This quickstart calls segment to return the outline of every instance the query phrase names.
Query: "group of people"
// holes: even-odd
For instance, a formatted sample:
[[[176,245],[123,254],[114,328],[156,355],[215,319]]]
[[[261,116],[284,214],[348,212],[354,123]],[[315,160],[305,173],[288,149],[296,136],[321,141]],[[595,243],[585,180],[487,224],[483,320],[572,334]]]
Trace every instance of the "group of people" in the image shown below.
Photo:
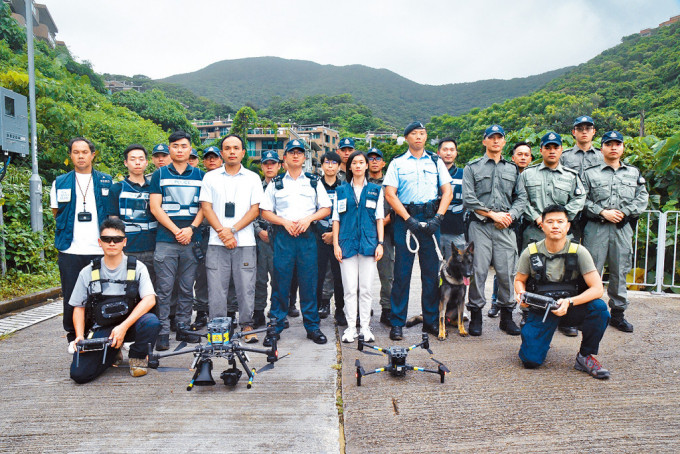
[[[168,350],[172,329],[180,341],[199,342],[197,333],[211,318],[237,315],[246,342],[260,342],[253,330],[265,323],[268,289],[271,284],[270,319],[276,321],[276,338],[290,325],[286,317],[300,315],[295,306],[297,290],[307,338],[320,345],[327,342],[319,321],[331,315],[330,300],[334,296],[336,325],[346,326],[341,341],[353,342],[360,333],[371,342],[372,286],[377,270],[380,280],[380,322],[390,327],[390,339],[401,340],[407,315],[412,267],[417,252],[421,270],[423,331],[437,335],[438,288],[441,250],[447,256],[474,247],[474,270],[469,289],[470,335],[481,336],[484,289],[490,265],[496,272],[490,317],[500,314],[500,329],[511,335],[522,335],[521,359],[526,368],[542,364],[556,327],[573,336],[581,329],[584,337],[575,367],[601,379],[609,375],[594,357],[607,324],[631,333],[634,327],[623,317],[627,304],[625,277],[631,266],[632,238],[637,217],[646,208],[648,193],[639,170],[622,162],[623,138],[616,130],[602,135],[602,152],[591,145],[596,131],[590,116],[577,117],[572,132],[577,145],[563,153],[561,135],[551,131],[540,140],[541,164],[529,165],[533,159],[528,143],[515,144],[510,161],[502,157],[506,135],[501,125],[488,126],[483,135],[484,155],[461,168],[456,165],[457,143],[452,137],[439,140],[437,154],[425,150],[427,132],[423,123],[413,122],[403,132],[409,150],[393,158],[385,174],[381,150],[356,151],[353,138],[340,139],[338,152],[329,151],[320,158],[322,175],[303,172],[305,144],[293,138],[286,144],[282,160],[274,149],[262,152],[261,161],[264,180],[241,164],[246,148],[240,136],[228,135],[202,153],[206,173],[198,168],[198,156],[187,133],[178,130],[151,151],[155,172],[147,176],[148,151],[136,143],[123,152],[128,174],[120,183],[93,169],[94,145],[82,136],[69,142],[69,155],[75,170],[55,179],[50,200],[56,220],[55,240],[64,298],[64,326],[71,351],[80,339],[109,337],[113,351],[102,365],[101,354],[89,353],[71,366],[71,378],[80,383],[91,381],[115,361],[123,342],[130,342],[130,372],[135,376],[146,374],[148,343],[160,351]],[[523,314],[522,329],[513,321],[513,309],[525,291],[554,295],[557,282],[560,307],[545,319],[529,310]],[[609,266],[609,312],[602,299],[602,274],[605,263]],[[269,347],[273,339],[265,337],[262,344]]]

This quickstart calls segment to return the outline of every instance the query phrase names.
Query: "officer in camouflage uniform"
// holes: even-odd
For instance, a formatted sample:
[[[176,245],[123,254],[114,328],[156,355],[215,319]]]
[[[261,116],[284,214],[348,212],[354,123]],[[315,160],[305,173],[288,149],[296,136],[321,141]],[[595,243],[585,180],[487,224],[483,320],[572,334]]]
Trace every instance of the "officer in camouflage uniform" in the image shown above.
[[[591,253],[598,271],[601,275],[606,261],[609,267],[609,278],[608,291],[611,314],[610,325],[624,332],[633,332],[633,325],[624,319],[624,312],[628,305],[627,297],[626,276],[631,269],[633,249],[632,243],[637,219],[647,206],[649,196],[645,184],[645,180],[638,169],[621,161],[624,150],[623,136],[618,131],[609,131],[602,136],[602,152],[604,162],[586,169],[584,176],[584,186],[588,194],[585,206],[585,213],[588,219],[584,232],[584,244]]]
[[[502,151],[506,142],[504,129],[498,125],[492,125],[485,130],[483,140],[486,151],[485,155],[472,161],[465,167],[463,175],[463,196],[464,208],[471,211],[471,222],[468,229],[470,242],[475,244],[474,271],[469,290],[468,308],[472,314],[468,331],[470,335],[478,336],[482,335],[482,319],[481,310],[486,303],[484,291],[489,266],[493,264],[499,284],[497,305],[501,308],[501,319],[499,327],[509,335],[520,335],[520,329],[512,319],[512,312],[515,305],[511,293],[513,272],[517,258],[516,236],[511,224],[521,216],[526,206],[527,196],[524,187],[519,184],[519,170],[513,162],[505,160],[502,156]]]
[[[527,226],[523,234],[522,251],[531,243],[538,242],[546,237],[542,229],[542,221],[541,214],[546,207],[554,204],[566,207],[569,223],[583,210],[586,196],[582,183],[575,170],[562,166],[559,161],[562,153],[562,143],[561,136],[554,132],[549,132],[542,137],[540,151],[544,162],[529,167],[520,175],[520,181],[525,187],[528,197],[528,203],[523,215],[527,222]],[[578,335],[577,327],[561,325],[557,328],[567,336],[574,337]],[[523,311],[523,321],[526,317],[526,311]]]

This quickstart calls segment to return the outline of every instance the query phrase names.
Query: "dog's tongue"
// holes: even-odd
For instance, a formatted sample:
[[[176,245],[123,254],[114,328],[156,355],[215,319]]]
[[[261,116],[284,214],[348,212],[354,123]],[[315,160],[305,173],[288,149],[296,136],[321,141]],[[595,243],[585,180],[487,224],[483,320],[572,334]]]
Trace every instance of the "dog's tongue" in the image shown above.
[[[464,285],[468,286],[470,283],[470,279],[471,278],[463,276],[463,281]]]

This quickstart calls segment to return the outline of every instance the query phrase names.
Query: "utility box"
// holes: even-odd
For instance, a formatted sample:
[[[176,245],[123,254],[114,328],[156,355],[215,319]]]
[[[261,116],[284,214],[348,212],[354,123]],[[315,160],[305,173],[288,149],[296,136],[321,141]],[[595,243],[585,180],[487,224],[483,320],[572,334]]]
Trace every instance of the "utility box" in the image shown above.
[[[29,155],[28,126],[28,114],[27,97],[7,89],[0,87],[0,148],[3,153],[13,153],[23,156]]]

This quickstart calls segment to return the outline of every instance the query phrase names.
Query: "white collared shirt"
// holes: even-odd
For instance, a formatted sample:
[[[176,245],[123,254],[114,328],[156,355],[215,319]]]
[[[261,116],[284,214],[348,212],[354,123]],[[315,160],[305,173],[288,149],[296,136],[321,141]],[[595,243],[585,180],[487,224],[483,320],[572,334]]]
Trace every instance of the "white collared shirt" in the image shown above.
[[[211,203],[214,211],[221,225],[229,229],[242,218],[252,206],[261,202],[263,194],[261,181],[258,175],[242,166],[235,175],[228,174],[224,166],[205,174],[198,201]],[[237,243],[237,247],[256,245],[252,222],[237,232],[235,236]],[[211,226],[209,244],[223,246],[224,244],[219,238],[217,233]],[[234,216],[229,218],[225,217],[225,203],[235,203]]]
[[[321,208],[329,208],[333,205],[321,181],[317,182],[316,191],[311,185],[310,179],[301,172],[297,179],[293,179],[287,171],[283,178],[283,188],[276,190],[274,182],[270,182],[265,192],[264,197],[260,206],[262,210],[272,211],[277,215],[287,220],[293,221],[297,221],[307,216],[315,213]]]

